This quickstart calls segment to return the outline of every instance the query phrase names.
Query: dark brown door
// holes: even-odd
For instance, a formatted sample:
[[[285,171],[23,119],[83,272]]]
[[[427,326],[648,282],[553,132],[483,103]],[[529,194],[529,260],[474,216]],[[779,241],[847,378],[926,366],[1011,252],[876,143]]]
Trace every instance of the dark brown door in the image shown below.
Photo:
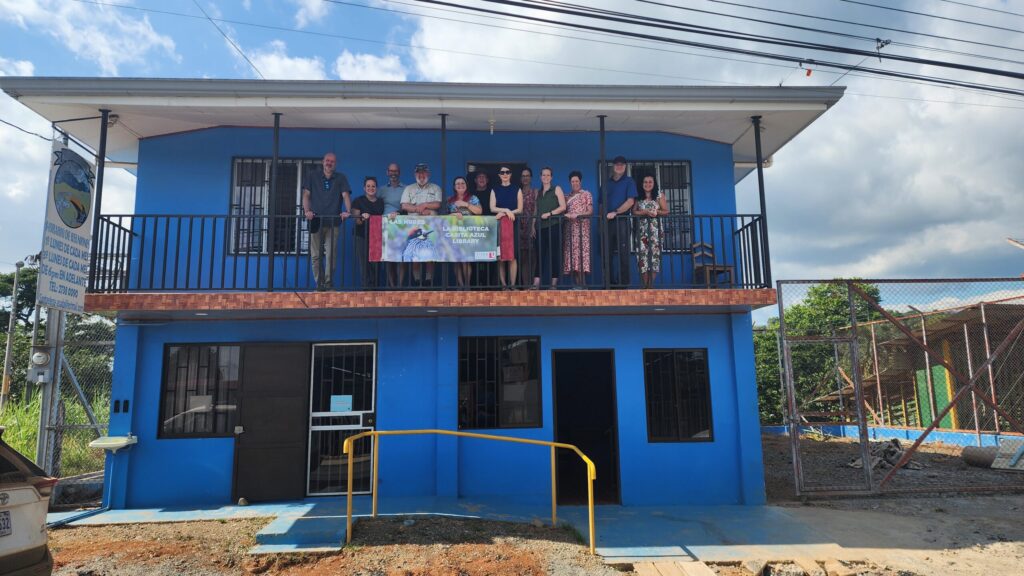
[[[611,504],[620,502],[613,352],[609,350],[555,350],[553,354],[553,381],[555,401],[555,441],[575,445],[593,461],[597,470],[597,480],[595,484],[595,499],[596,503]],[[560,450],[556,453],[557,495],[559,504],[584,504],[587,500],[586,468],[579,456],[568,450]]]
[[[310,348],[309,344],[259,344],[243,346],[240,424],[236,429],[234,489],[234,499],[245,497],[250,502],[297,499],[305,496],[306,445],[308,420]]]

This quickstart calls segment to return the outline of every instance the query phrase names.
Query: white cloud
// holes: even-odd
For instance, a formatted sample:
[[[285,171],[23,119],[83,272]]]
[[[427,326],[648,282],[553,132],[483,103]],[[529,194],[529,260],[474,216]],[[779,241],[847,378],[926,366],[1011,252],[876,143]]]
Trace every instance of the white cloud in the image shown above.
[[[338,77],[343,80],[370,80],[393,81],[404,81],[408,74],[399,57],[395,55],[376,56],[371,54],[354,54],[346,50],[335,60],[335,71]]]
[[[0,157],[0,170],[5,176],[0,186],[0,239],[0,270],[11,270],[13,262],[39,251],[41,244],[51,143],[37,136],[28,134],[9,126],[0,123],[0,150],[5,151]],[[131,213],[134,207],[135,177],[126,171],[118,169],[106,171],[102,209],[104,213]],[[0,118],[27,130],[50,138],[51,128],[48,122],[9,96],[0,92]],[[35,66],[29,61],[8,59],[0,56],[0,75],[33,75]]]
[[[280,40],[274,40],[264,49],[252,52],[249,57],[266,79],[322,80],[326,78],[324,63],[319,57],[308,58],[288,56],[286,44]]]
[[[251,10],[251,0],[242,0],[242,4],[243,8],[247,11]]]
[[[136,18],[123,10],[106,6],[59,0],[0,0],[0,19],[15,23],[22,28],[42,31],[59,41],[78,57],[98,64],[103,75],[117,75],[119,67],[126,64],[144,64],[149,61],[153,53],[159,52],[176,59],[175,45],[171,37],[156,32],[146,16]]]
[[[311,22],[319,20],[325,17],[330,6],[329,3],[322,0],[291,0],[291,2],[299,7],[295,15],[295,20],[296,24],[299,28],[303,28]]]

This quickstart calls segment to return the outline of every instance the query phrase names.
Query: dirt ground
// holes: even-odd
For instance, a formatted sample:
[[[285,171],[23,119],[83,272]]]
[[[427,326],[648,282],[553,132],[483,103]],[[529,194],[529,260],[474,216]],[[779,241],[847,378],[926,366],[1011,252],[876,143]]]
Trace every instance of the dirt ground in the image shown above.
[[[259,574],[289,576],[325,575],[400,576],[538,576],[551,575],[584,576],[617,576],[623,573],[602,563],[599,557],[589,555],[573,531],[521,524],[464,519],[419,517],[360,520],[354,532],[352,545],[335,554],[260,556],[246,554],[265,520],[129,525],[66,528],[50,532],[56,575],[81,576],[115,576],[144,574],[148,576],[190,576]]]
[[[578,535],[570,530],[531,525],[453,518],[399,518],[361,519],[354,533],[353,545],[333,554],[264,556],[248,556],[257,532],[268,520],[226,521],[63,528],[50,532],[56,574],[72,576],[187,576],[264,574],[287,576],[325,575],[400,576],[522,576],[526,575],[609,576],[632,573],[629,566],[610,567],[588,554]],[[837,557],[859,575],[887,576],[946,575],[983,576],[1024,573],[1024,495],[888,495],[881,497],[799,501],[794,494],[790,446],[786,438],[768,436],[764,440],[766,486],[770,504],[780,506],[824,535],[830,551],[815,560]],[[957,447],[928,444],[915,458],[924,468],[898,472],[894,487],[942,487],[1024,483],[1023,474],[975,469],[962,464]],[[863,477],[863,471],[844,466],[859,454],[857,443],[846,440],[807,441],[800,446],[808,477],[830,483]],[[765,575],[803,574],[794,564],[771,564]],[[722,576],[748,575],[739,565],[717,565],[711,567]]]

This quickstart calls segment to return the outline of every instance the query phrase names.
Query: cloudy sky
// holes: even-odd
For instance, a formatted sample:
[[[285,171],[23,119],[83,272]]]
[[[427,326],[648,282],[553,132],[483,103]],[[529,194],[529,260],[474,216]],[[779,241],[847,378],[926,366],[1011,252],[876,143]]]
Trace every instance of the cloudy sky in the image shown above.
[[[258,72],[267,78],[496,82],[736,85],[845,85],[849,91],[840,103],[778,154],[766,175],[773,267],[776,278],[1016,276],[1024,272],[1024,251],[1008,245],[1006,236],[1024,237],[1024,98],[898,81],[777,62],[477,14],[405,0],[288,0],[0,0],[0,75],[255,78]],[[576,1],[581,4],[738,31],[875,50],[875,38],[893,41],[881,51],[1024,72],[1024,0],[729,0],[665,0],[664,5],[636,0]],[[0,271],[39,248],[49,144],[43,139],[0,123]],[[958,71],[682,34],[672,37],[722,44],[1024,89],[1023,81]],[[131,212],[135,179],[120,169],[108,172],[104,212]],[[0,119],[49,138],[49,124],[5,95],[0,95]],[[736,188],[741,211],[757,210],[756,178],[749,177]],[[786,28],[727,15],[839,32],[855,38]],[[531,12],[470,0],[452,1],[522,14]],[[896,7],[926,15],[885,10],[868,4]],[[544,18],[582,22],[580,18],[543,14]],[[802,15],[820,16],[849,23],[808,18]]]

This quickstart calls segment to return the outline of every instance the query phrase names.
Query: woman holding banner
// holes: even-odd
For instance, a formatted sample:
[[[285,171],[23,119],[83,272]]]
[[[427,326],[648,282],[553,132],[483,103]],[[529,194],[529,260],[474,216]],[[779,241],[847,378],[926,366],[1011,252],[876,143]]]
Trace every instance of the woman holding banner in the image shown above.
[[[465,177],[459,176],[453,180],[454,194],[447,201],[447,210],[449,214],[453,215],[460,220],[466,215],[480,215],[483,210],[479,200],[476,196],[468,192],[468,183]],[[456,262],[455,267],[457,286],[462,287],[469,285],[471,273],[471,264],[467,262]]]

